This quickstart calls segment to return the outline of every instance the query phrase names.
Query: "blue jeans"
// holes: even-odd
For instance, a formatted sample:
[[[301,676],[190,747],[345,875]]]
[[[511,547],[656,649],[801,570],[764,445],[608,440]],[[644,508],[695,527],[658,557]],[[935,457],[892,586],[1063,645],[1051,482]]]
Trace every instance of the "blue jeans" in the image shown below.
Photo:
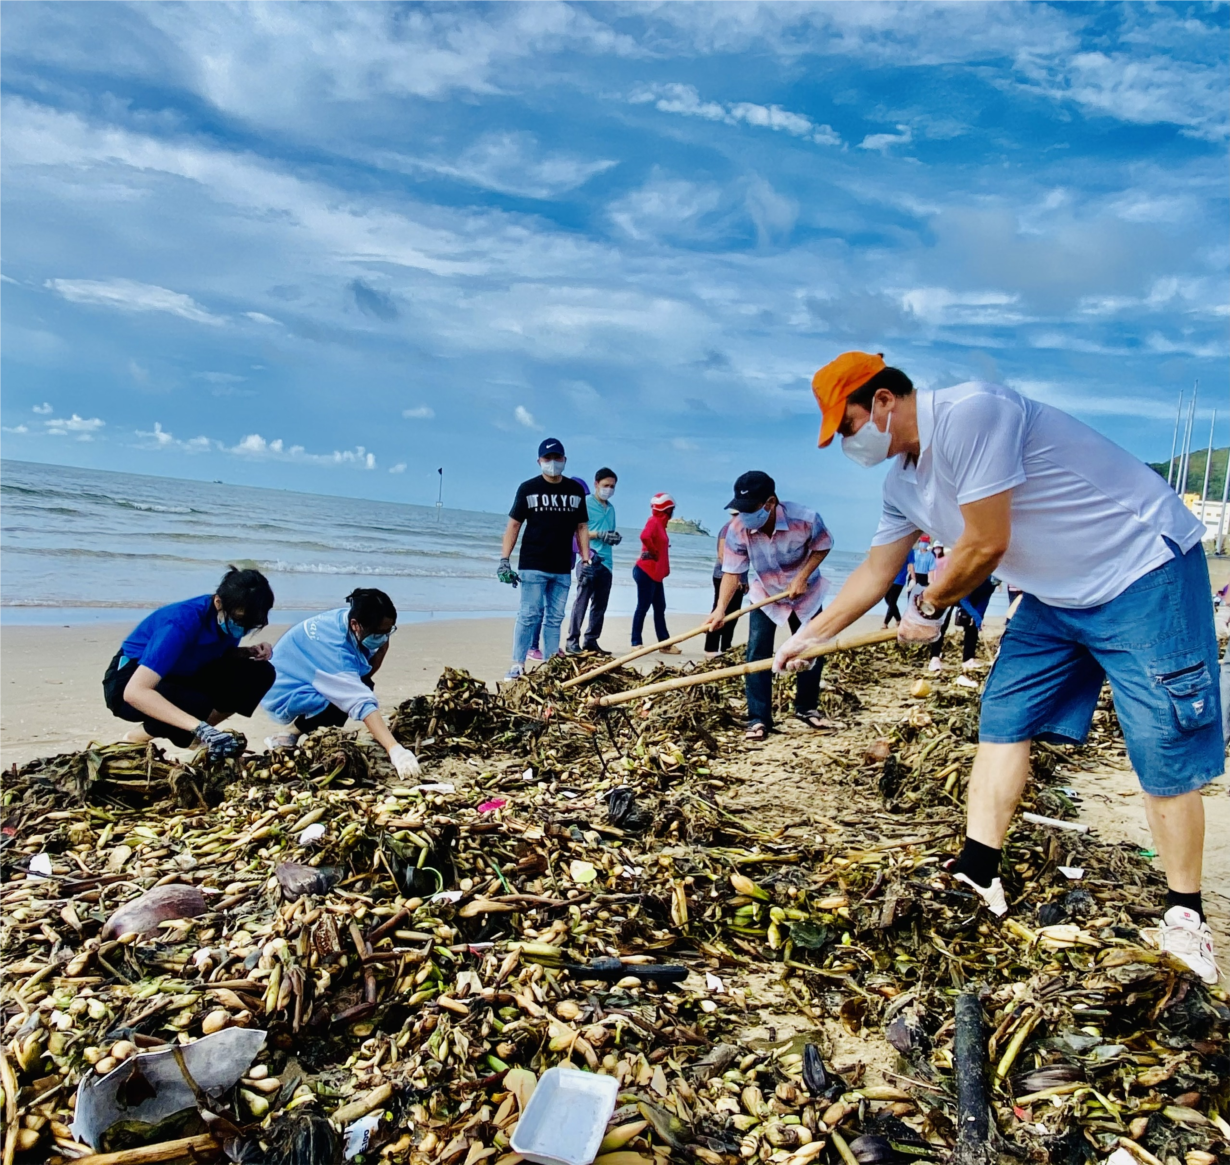
[[[768,728],[772,728],[772,673],[766,671],[747,675],[745,682],[749,724],[759,723]],[[749,623],[745,661],[753,662],[771,657],[774,653],[774,644],[777,626],[763,610],[755,610],[747,616]],[[817,711],[823,662],[822,658],[816,660],[811,668],[797,673],[795,704],[796,713]],[[799,628],[800,622],[796,615],[790,614],[789,628],[792,633]]]
[[[1170,542],[1174,557],[1134,582],[1119,596],[1094,608],[1076,610],[1051,607],[1027,593],[1001,640],[1000,652],[983,693],[979,740],[1006,744],[1036,739],[1081,743],[1086,738],[1104,680],[1109,680],[1129,756],[1143,789],[1152,796],[1169,797],[1195,791],[1222,774],[1225,762],[1217,680],[1218,656],[1206,559],[1199,542],[1186,555]]]
[[[514,634],[513,664],[523,665],[541,623],[543,656],[549,659],[559,651],[560,629],[564,618],[571,578],[569,573],[559,574],[536,570],[520,570],[521,596]]]
[[[636,647],[642,646],[643,627],[646,615],[652,606],[657,641],[661,642],[669,637],[665,619],[665,596],[663,583],[652,579],[638,566],[633,567],[632,574],[637,587],[637,602],[632,622],[631,635],[631,646]]]

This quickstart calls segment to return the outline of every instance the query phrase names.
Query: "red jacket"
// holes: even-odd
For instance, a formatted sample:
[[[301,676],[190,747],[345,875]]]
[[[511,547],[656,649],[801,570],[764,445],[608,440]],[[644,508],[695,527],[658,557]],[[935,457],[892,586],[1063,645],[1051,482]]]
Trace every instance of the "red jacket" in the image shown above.
[[[640,536],[642,544],[642,551],[637,564],[651,579],[662,582],[670,572],[669,559],[669,541],[665,515],[651,514]]]

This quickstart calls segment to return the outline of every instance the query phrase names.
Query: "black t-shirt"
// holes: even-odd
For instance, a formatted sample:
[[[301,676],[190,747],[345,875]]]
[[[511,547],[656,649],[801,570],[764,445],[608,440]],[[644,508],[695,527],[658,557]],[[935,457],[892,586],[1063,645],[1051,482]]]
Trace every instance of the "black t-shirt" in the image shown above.
[[[572,540],[578,524],[588,521],[584,490],[576,482],[566,477],[554,485],[540,475],[520,484],[509,517],[524,523],[518,569],[523,570],[537,570],[559,574],[569,574],[572,563]]]

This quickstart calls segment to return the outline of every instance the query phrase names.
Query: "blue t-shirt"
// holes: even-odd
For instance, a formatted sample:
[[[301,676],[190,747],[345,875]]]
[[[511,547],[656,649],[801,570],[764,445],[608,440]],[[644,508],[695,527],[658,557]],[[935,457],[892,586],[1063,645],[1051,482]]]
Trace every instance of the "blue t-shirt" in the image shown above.
[[[613,547],[604,542],[594,539],[593,534],[600,532],[611,532],[616,530],[616,516],[614,504],[608,502],[604,503],[591,494],[586,500],[589,526],[591,555],[598,558],[613,574]]]
[[[932,550],[924,550],[917,553],[915,559],[914,566],[916,574],[924,574],[929,576],[930,572],[934,569],[936,561],[936,556]]]
[[[122,644],[121,653],[128,660],[136,660],[163,678],[171,676],[185,677],[193,674],[205,665],[218,659],[228,650],[238,645],[239,640],[225,635],[218,623],[213,601],[214,595],[210,594],[167,605],[156,610],[139,623]]]
[[[893,580],[894,585],[900,586],[904,586],[908,579],[908,568],[915,563],[915,552],[912,547],[908,556],[906,562]]]

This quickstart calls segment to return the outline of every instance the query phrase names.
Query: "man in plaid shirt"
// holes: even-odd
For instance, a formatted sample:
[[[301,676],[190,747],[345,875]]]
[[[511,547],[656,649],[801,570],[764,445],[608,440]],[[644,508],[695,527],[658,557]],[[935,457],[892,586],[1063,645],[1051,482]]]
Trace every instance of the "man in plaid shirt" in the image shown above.
[[[818,568],[832,547],[832,537],[819,514],[797,503],[777,499],[775,480],[761,471],[749,471],[736,480],[734,496],[727,508],[736,512],[726,533],[722,586],[708,625],[714,630],[720,624],[743,574],[749,577],[751,603],[784,591],[787,597],[750,613],[746,658],[748,662],[772,657],[777,626],[787,623],[793,633],[821,610],[825,583]],[[763,740],[772,726],[772,677],[767,671],[746,676],[748,711],[747,739]],[[817,709],[822,669],[819,661],[810,669],[798,674],[795,704],[796,719],[814,729],[830,726]]]

